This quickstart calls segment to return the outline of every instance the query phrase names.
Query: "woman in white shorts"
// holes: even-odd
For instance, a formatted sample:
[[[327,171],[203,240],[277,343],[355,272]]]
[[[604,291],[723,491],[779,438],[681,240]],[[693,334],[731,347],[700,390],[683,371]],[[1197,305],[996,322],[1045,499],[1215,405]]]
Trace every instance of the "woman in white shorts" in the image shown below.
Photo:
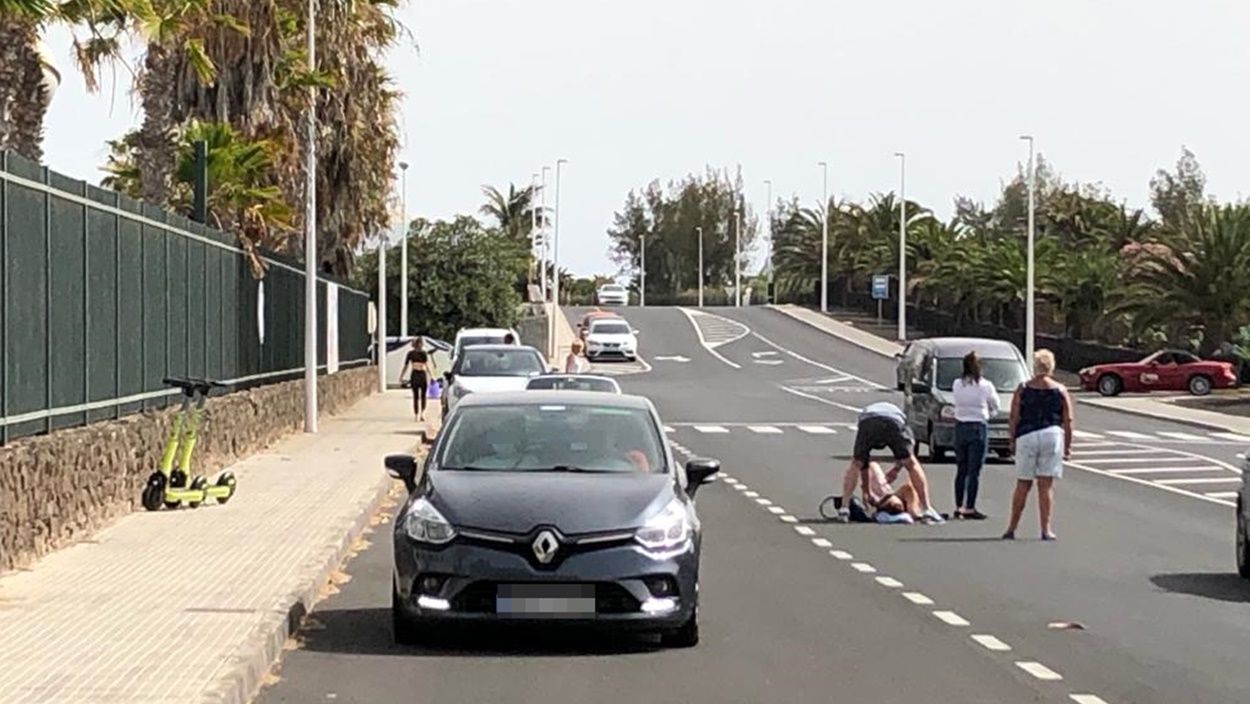
[[[1004,540],[1013,540],[1034,480],[1038,483],[1041,539],[1048,541],[1057,539],[1051,528],[1054,480],[1062,478],[1063,464],[1071,455],[1073,418],[1072,403],[1066,388],[1051,378],[1055,367],[1054,355],[1048,350],[1038,350],[1034,356],[1034,376],[1015,391],[1012,402],[1010,425],[1017,476],[1008,529],[1002,536]]]

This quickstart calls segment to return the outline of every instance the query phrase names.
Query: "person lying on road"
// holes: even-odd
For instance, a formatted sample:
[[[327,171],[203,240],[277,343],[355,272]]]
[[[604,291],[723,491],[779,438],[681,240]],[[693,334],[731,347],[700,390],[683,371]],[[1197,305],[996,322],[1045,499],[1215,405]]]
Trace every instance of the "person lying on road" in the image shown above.
[[[868,468],[873,450],[889,448],[898,466],[907,471],[909,483],[914,489],[921,508],[921,521],[941,524],[945,519],[931,507],[927,477],[913,450],[914,440],[904,414],[896,405],[886,402],[878,402],[870,405],[861,411],[858,420],[852,460],[843,477],[843,489],[840,497],[834,497],[834,504],[838,511],[837,521],[849,522],[849,497],[853,496],[857,480],[867,489],[869,479]]]

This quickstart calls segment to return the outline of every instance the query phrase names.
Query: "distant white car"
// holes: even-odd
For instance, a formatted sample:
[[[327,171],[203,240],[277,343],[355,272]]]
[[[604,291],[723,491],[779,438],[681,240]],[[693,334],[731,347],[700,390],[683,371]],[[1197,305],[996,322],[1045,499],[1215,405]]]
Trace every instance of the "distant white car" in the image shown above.
[[[633,362],[637,357],[637,333],[626,320],[619,318],[604,318],[591,321],[586,337],[586,357],[592,361],[608,357],[618,357]]]
[[[507,328],[464,328],[459,331],[455,338],[451,355],[453,360],[459,359],[464,348],[476,345],[496,345],[505,344],[510,335],[513,345],[520,345],[520,336],[515,330]]]
[[[542,355],[532,347],[499,344],[466,346],[448,374],[450,385],[444,396],[443,412],[445,416],[455,408],[459,401],[470,394],[477,393],[525,390],[532,378],[550,372]]]
[[[625,287],[619,284],[609,283],[600,287],[597,292],[597,301],[600,306],[613,305],[619,305],[623,306],[628,305],[629,299],[629,292]]]
[[[621,394],[622,390],[617,382],[611,378],[597,375],[577,374],[551,374],[534,377],[528,382],[527,390],[574,390]]]

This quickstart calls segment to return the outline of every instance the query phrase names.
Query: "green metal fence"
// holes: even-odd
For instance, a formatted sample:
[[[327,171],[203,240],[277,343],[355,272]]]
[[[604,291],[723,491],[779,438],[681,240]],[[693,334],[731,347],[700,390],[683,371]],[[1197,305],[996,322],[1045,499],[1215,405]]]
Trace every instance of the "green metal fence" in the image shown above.
[[[167,405],[175,395],[161,383],[165,376],[186,375],[214,378],[238,388],[298,377],[303,371],[304,274],[301,263],[266,254],[267,272],[262,281],[253,278],[242,251],[232,236],[39,166],[9,152],[0,152],[0,442]],[[319,365],[326,371],[368,363],[369,296],[324,276],[318,282]],[[327,329],[336,337],[327,345]]]

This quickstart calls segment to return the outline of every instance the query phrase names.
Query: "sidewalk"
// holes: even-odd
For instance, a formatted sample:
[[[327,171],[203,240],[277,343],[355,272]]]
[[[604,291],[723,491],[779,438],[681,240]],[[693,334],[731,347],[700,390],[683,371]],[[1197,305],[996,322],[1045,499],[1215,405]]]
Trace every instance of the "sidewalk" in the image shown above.
[[[1141,396],[1124,396],[1112,398],[1104,398],[1079,395],[1078,402],[1093,406],[1156,419],[1186,423],[1212,429],[1250,436],[1250,418],[1201,409],[1190,408],[1170,402],[1165,398]],[[897,342],[883,338],[813,310],[791,305],[770,306],[788,316],[875,353],[892,358],[904,348]],[[1058,380],[1069,385],[1075,382],[1075,375],[1065,374]]]
[[[578,337],[562,308],[557,306],[553,309],[557,312],[554,317],[555,337],[555,348],[553,357],[549,360],[552,365],[559,369],[563,369],[565,360],[570,352],[572,344]],[[552,313],[553,306],[548,303],[548,314]]]
[[[93,704],[151,702],[249,702],[283,646],[290,629],[313,603],[392,486],[380,462],[386,453],[411,451],[420,443],[420,430],[412,419],[410,393],[394,391],[365,398],[340,415],[323,420],[317,436],[296,434],[232,467],[239,479],[238,492],[226,506],[207,503],[201,508],[131,514],[87,541],[45,557],[32,568],[0,579],[0,702],[80,702]]]

